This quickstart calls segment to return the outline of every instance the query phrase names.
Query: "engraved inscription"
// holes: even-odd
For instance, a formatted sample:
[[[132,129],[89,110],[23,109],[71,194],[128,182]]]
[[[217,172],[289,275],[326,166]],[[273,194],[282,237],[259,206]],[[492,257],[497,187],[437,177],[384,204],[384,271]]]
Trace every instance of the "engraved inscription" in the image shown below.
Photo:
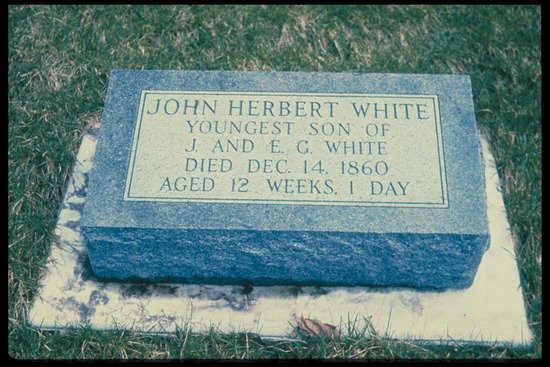
[[[123,200],[222,202],[286,204],[434,207],[448,207],[447,190],[438,97],[434,95],[397,95],[224,92],[142,91]]]

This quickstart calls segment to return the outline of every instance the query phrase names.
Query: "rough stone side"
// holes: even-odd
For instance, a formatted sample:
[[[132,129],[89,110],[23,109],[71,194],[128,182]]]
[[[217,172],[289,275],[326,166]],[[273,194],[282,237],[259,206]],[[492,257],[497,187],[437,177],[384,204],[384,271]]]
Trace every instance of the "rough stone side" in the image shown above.
[[[92,267],[97,277],[107,280],[192,283],[272,285],[283,284],[310,285],[387,286],[441,289],[460,289],[469,287],[472,283],[482,256],[488,245],[489,237],[484,235],[389,234],[332,233],[257,231],[228,231],[141,229],[102,228],[84,227],[83,231],[87,244]]]

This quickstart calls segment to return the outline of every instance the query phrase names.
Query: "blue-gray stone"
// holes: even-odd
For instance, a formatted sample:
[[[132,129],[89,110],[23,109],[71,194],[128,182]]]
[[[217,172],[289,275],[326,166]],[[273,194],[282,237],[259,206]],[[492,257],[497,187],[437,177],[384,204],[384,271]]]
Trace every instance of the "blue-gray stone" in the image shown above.
[[[111,74],[94,163],[89,182],[81,227],[94,273],[104,280],[269,285],[273,284],[398,286],[441,289],[470,287],[489,241],[484,176],[469,77],[462,75],[419,75],[397,74],[194,71],[139,71],[115,70]],[[249,174],[251,191],[241,194],[217,190],[234,174],[194,172],[198,179],[195,189],[204,191],[188,192],[181,183],[166,182],[157,173],[166,170],[167,175],[180,167],[183,178],[187,144],[177,145],[187,121],[222,121],[225,116],[195,116],[179,109],[184,97],[173,97],[180,92],[220,99],[218,108],[233,101],[259,99],[249,110],[234,109],[230,119],[267,121],[266,135],[277,133],[272,120],[283,121],[283,106],[276,103],[266,110],[265,98],[290,98],[296,115],[284,118],[292,122],[294,131],[285,138],[305,137],[330,172],[323,175],[310,168],[309,174],[298,174],[291,164],[308,156],[291,153],[288,173]],[[319,127],[328,120],[346,126],[348,115],[330,115],[329,104],[312,102],[334,97],[334,108],[351,110],[351,101],[361,95],[378,111],[357,122],[353,128],[363,132],[360,138],[355,132],[344,139],[382,142],[383,147],[375,153],[331,155],[320,150],[324,140],[339,138],[334,136],[313,137],[305,132],[312,120]],[[222,137],[258,139],[254,152],[212,153],[212,157],[233,159],[233,166],[244,165],[245,160],[268,157],[263,136],[258,129],[255,134]],[[321,193],[307,183],[300,189],[294,180],[289,193],[273,192],[268,195],[265,181],[269,178],[311,179],[321,177]],[[340,162],[349,159],[367,163],[367,173],[352,176],[338,171]],[[370,164],[376,160],[388,162],[389,169],[374,178]],[[165,116],[154,121],[155,101],[163,99]],[[208,191],[201,178],[214,176],[215,190]],[[217,136],[197,135],[200,144],[214,142]],[[365,136],[368,123],[381,132],[374,137]],[[348,182],[354,180],[356,186],[347,194]],[[380,135],[385,122],[389,136]],[[167,125],[183,130],[164,131]],[[410,102],[411,107],[400,106],[399,101]],[[322,184],[327,178],[331,179],[329,187]]]

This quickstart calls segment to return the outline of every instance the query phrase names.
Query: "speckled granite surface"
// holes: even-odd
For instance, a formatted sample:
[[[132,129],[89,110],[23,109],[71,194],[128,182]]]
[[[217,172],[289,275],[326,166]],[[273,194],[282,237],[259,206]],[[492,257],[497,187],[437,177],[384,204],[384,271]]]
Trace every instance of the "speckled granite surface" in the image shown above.
[[[480,149],[473,110],[470,81],[468,76],[324,73],[188,72],[180,71],[119,71],[111,74],[96,158],[82,220],[82,228],[95,274],[104,279],[143,279],[168,282],[266,285],[270,284],[402,286],[443,289],[469,287],[473,280],[479,263],[488,245],[487,217]],[[351,205],[342,205],[310,195],[310,205],[295,205],[296,196],[259,193],[241,196],[249,201],[211,199],[205,191],[199,195],[162,198],[156,193],[167,187],[173,192],[177,182],[159,181],[166,171],[183,172],[184,153],[182,143],[186,118],[179,109],[184,101],[173,96],[161,97],[168,91],[190,91],[209,98],[216,92],[251,93],[296,93],[297,98],[311,104],[311,115],[315,117],[312,93],[320,106],[340,106],[342,117],[351,118],[344,109],[348,102],[379,101],[373,116],[354,121],[355,126],[365,123],[376,124],[381,131],[383,121],[395,136],[381,140],[392,153],[382,156],[396,173],[394,185],[388,193],[399,194],[399,184],[408,185],[412,201],[397,198],[384,202],[364,198]],[[396,111],[405,94],[417,102],[430,101],[410,109],[417,112],[418,120],[408,120],[409,111],[401,112],[401,119],[379,119],[390,112],[380,109],[384,101]],[[296,117],[292,123],[298,126],[294,135],[304,131],[313,117]],[[243,152],[215,156],[235,159],[235,165],[248,156]],[[364,181],[354,190],[379,187],[375,181]],[[163,100],[165,116],[156,120],[146,115],[156,115]],[[339,175],[331,171],[338,193],[342,196],[343,188],[338,186]],[[290,201],[287,205],[267,201],[279,196]],[[217,102],[223,107],[223,96],[216,95]],[[331,121],[326,110],[322,122]],[[292,175],[309,179],[315,175]],[[283,97],[270,95],[271,100],[276,101]],[[436,190],[435,199],[426,199]]]
[[[75,167],[63,201],[56,230],[57,238],[54,243],[33,304],[28,314],[30,323],[35,327],[48,330],[87,324],[96,329],[126,328],[147,333],[172,333],[179,327],[190,326],[194,332],[202,332],[213,326],[224,332],[252,332],[266,338],[284,338],[289,336],[296,324],[293,314],[320,320],[336,326],[346,335],[350,319],[360,329],[368,320],[379,334],[387,338],[412,340],[430,343],[481,343],[503,345],[523,345],[531,343],[532,337],[527,322],[513,243],[501,194],[497,172],[487,145],[483,142],[489,226],[491,238],[490,247],[484,255],[472,286],[463,290],[432,291],[397,288],[268,286],[248,287],[233,285],[218,286],[199,284],[193,285],[102,282],[97,280],[92,272],[80,231],[82,207],[86,199],[86,188],[96,146],[96,136],[84,136]]]

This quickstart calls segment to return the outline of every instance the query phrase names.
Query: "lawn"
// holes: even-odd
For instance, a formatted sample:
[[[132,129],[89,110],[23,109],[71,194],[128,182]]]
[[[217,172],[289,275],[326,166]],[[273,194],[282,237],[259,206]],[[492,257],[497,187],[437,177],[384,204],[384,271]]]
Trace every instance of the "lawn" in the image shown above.
[[[8,6],[8,84],[8,170],[9,259],[8,268],[8,353],[17,359],[82,358],[216,358],[401,358],[541,358],[541,292],[541,6],[148,6],[13,6]],[[514,238],[529,322],[534,334],[533,348],[450,346],[429,347],[383,339],[366,329],[341,340],[304,336],[295,341],[265,341],[254,335],[211,333],[195,336],[185,329],[172,336],[143,336],[124,331],[100,332],[87,327],[60,332],[39,331],[30,327],[26,319],[53,237],[57,213],[82,135],[87,125],[102,113],[110,69],[153,69],[364,72],[466,74],[471,75],[477,123],[489,138],[501,178],[505,203]]]

